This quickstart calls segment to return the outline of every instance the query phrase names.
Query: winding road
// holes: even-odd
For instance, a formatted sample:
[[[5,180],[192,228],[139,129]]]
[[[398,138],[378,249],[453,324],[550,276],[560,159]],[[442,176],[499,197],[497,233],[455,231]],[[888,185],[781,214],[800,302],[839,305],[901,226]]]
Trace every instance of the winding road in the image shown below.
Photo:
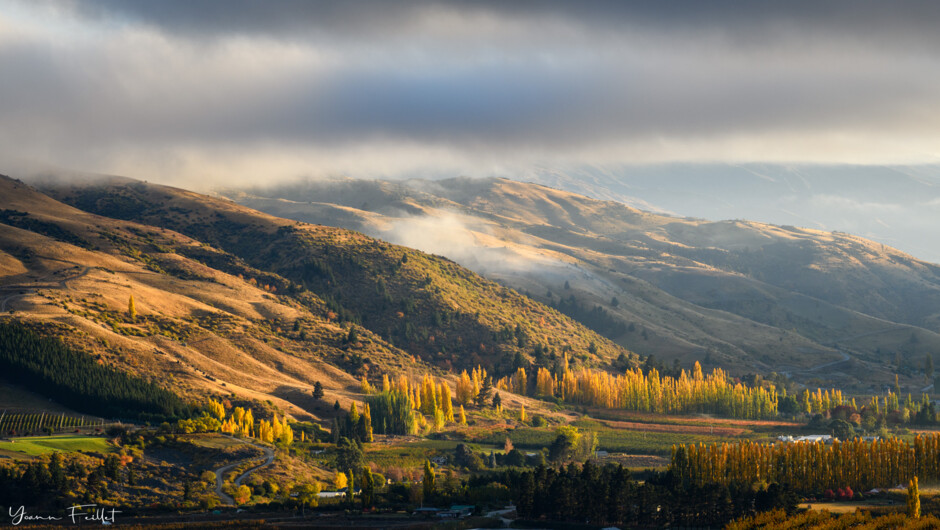
[[[848,361],[851,357],[846,353],[844,351],[838,350],[838,352],[842,357],[842,359],[835,361],[829,362],[812,367],[806,370],[810,372],[815,372],[825,368],[829,367]]]
[[[5,313],[9,303],[18,298],[36,294],[39,288],[20,285],[0,286],[0,290],[18,290],[18,293],[12,294],[0,299],[0,313]],[[48,289],[68,289],[68,281],[76,280],[88,274],[92,270],[88,267],[84,267],[82,271],[74,276],[68,277],[58,281],[58,286],[47,286],[41,288]],[[32,281],[34,283],[41,282],[58,273],[57,271]]]
[[[222,491],[224,479],[224,475],[234,468],[245,463],[257,459],[251,458],[232,463],[221,467],[215,470],[216,478],[216,493],[224,505],[234,506],[235,502],[233,498]],[[259,470],[272,464],[275,457],[275,453],[273,449],[269,447],[255,444],[250,441],[234,439],[239,442],[247,444],[262,450],[265,454],[266,458],[265,462],[246,471],[237,477],[234,482],[236,487],[240,486],[251,474]]]

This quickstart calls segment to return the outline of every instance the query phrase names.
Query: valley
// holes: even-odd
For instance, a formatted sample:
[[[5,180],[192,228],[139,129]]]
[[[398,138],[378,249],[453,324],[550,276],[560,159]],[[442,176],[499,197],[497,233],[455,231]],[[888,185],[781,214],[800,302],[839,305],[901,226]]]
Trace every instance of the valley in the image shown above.
[[[530,184],[499,180],[397,183],[347,180],[313,183],[279,191],[226,192],[233,200],[122,178],[30,185],[0,176],[0,338],[4,370],[0,451],[0,496],[19,503],[29,496],[119,506],[136,522],[159,524],[236,519],[255,526],[275,525],[285,517],[337,517],[349,524],[422,525],[409,511],[427,500],[438,506],[465,503],[500,512],[511,501],[519,518],[558,517],[557,509],[533,501],[527,482],[530,473],[549,473],[546,484],[576,469],[595,470],[626,488],[610,495],[659,499],[669,512],[591,515],[596,521],[634,521],[645,525],[746,517],[757,495],[772,507],[790,510],[816,490],[737,489],[738,477],[720,484],[731,500],[723,512],[688,511],[679,500],[704,494],[695,480],[669,481],[685,467],[684,452],[707,447],[752,448],[806,435],[892,440],[890,448],[853,446],[852,450],[907,451],[905,444],[933,444],[938,415],[921,389],[929,384],[921,360],[936,344],[936,266],[853,236],[740,221],[716,222],[663,216]],[[882,478],[859,476],[852,485],[879,486]],[[565,513],[590,514],[590,504],[574,504]],[[821,490],[844,479],[813,477]]]

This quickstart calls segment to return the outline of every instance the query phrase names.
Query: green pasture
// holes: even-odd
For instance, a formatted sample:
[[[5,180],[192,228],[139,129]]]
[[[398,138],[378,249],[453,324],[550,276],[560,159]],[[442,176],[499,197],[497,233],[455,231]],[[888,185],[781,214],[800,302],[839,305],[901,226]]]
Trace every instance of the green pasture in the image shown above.
[[[29,457],[39,456],[54,452],[75,452],[80,451],[104,453],[112,452],[114,448],[104,438],[78,435],[61,435],[57,436],[43,436],[14,438],[8,441],[0,441],[0,451],[4,454],[19,454]]]

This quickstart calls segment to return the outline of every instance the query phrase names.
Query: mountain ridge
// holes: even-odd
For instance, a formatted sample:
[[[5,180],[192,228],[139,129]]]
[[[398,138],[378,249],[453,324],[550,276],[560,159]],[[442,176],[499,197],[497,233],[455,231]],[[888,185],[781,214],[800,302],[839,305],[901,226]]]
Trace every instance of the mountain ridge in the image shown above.
[[[637,351],[649,350],[686,363],[697,357],[731,351],[730,360],[747,356],[752,369],[813,367],[841,357],[835,345],[850,352],[853,366],[846,375],[858,384],[866,370],[876,369],[884,379],[892,371],[910,372],[940,342],[940,267],[884,245],[848,234],[738,220],[714,222],[645,212],[614,201],[600,201],[544,186],[499,179],[455,179],[432,181],[360,181],[349,179],[302,182],[273,189],[231,190],[223,194],[261,210],[308,221],[329,222],[335,211],[344,214],[332,221],[383,238],[447,255],[466,265],[556,306],[569,295],[561,285],[568,281],[584,304],[620,313],[623,323],[643,324],[647,335],[671,335],[671,345],[653,346],[628,334],[613,338]],[[554,262],[535,275],[494,265],[485,259],[485,254],[535,256]],[[434,224],[450,226],[456,237],[473,245],[469,253],[445,244],[435,251]],[[900,351],[908,367],[887,366],[883,359]],[[620,295],[620,308],[612,308],[607,301]],[[733,325],[733,330],[704,330]],[[641,302],[653,292],[654,303]],[[883,338],[871,333],[882,326]]]

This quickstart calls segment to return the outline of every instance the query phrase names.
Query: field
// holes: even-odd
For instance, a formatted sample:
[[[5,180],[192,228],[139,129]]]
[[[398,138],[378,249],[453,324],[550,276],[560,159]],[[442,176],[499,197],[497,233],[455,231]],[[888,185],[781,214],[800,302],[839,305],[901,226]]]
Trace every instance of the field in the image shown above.
[[[375,463],[379,468],[398,467],[409,469],[418,469],[423,466],[425,459],[443,455],[452,456],[456,445],[461,442],[446,440],[433,440],[399,437],[394,440],[394,445],[389,445],[376,443],[366,445],[363,460],[369,463]]]
[[[114,448],[103,438],[98,437],[66,435],[62,436],[49,436],[16,438],[12,441],[0,441],[0,453],[16,458],[39,456],[53,452],[71,452],[80,451],[104,453],[112,452]]]

